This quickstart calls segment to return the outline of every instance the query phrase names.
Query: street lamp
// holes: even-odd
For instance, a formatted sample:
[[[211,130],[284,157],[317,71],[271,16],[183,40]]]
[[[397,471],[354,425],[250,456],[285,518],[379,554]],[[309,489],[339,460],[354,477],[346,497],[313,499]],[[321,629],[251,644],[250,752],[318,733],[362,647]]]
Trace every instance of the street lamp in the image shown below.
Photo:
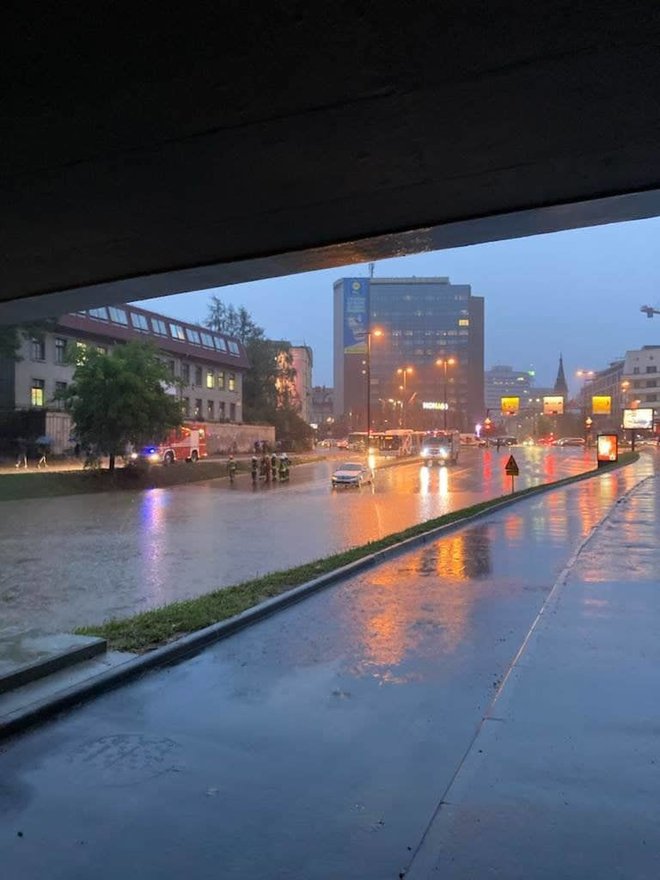
[[[436,360],[436,366],[443,366],[444,384],[444,400],[443,419],[444,429],[447,429],[448,397],[448,367],[455,365],[457,362],[454,357],[444,357]]]
[[[369,452],[371,441],[371,346],[372,336],[377,337],[381,337],[384,332],[380,329],[370,329],[366,332],[367,346],[366,373],[367,414],[367,452]]]
[[[407,383],[407,377],[414,372],[414,368],[410,367],[402,367],[397,369],[397,374],[402,377],[402,384],[398,389],[403,391],[402,411],[401,416],[402,423],[399,427],[403,427],[406,423],[406,412],[405,407]]]

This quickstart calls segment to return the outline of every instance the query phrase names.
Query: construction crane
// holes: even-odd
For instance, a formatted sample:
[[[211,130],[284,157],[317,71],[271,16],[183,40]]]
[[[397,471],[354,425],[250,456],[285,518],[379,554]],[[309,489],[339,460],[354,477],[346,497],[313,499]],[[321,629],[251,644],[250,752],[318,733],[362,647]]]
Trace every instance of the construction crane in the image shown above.
[[[652,318],[654,314],[660,315],[660,309],[656,309],[650,306],[646,305],[641,307],[640,311],[646,314],[648,318]]]

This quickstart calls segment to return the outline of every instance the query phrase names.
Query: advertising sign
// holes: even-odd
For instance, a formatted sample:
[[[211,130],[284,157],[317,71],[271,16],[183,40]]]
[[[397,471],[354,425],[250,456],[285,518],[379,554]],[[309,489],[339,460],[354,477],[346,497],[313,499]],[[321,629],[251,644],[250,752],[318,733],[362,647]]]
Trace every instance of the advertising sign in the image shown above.
[[[592,396],[592,413],[595,415],[611,415],[611,396]]]
[[[520,398],[511,396],[513,397],[501,397],[501,413],[504,415],[517,415],[519,410]]]
[[[444,410],[448,409],[448,403],[444,402],[434,401],[422,401],[422,410]]]
[[[543,399],[543,414],[546,416],[559,415],[563,415],[564,409],[564,400],[563,396],[545,396]]]
[[[623,428],[635,430],[650,429],[653,427],[653,418],[654,412],[652,408],[639,408],[637,409],[624,409],[623,418]]]
[[[343,329],[344,343],[344,353],[359,354],[367,354],[367,332],[369,328],[369,278],[349,278],[344,280],[343,303],[344,325]]]
[[[597,461],[599,465],[618,461],[618,436],[615,434],[599,434],[597,438]]]

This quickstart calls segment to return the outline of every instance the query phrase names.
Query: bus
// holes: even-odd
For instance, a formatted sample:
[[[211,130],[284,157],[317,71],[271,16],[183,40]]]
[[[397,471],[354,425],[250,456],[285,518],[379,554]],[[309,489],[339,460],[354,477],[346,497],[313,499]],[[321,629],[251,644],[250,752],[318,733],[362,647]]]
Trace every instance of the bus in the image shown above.
[[[392,456],[419,455],[426,434],[422,431],[415,431],[411,429],[393,429],[389,431],[376,430],[371,432],[369,445],[372,451],[376,451],[384,455]],[[367,432],[351,432],[348,436],[348,449],[358,451],[367,451]]]

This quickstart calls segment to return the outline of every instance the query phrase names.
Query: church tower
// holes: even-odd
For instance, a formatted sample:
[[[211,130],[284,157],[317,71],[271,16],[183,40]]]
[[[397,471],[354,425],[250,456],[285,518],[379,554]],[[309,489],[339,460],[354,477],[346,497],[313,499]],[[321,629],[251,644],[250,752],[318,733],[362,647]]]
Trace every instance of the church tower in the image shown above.
[[[568,386],[566,380],[564,371],[562,354],[560,354],[558,371],[554,386],[554,393],[559,396],[560,395],[564,397],[566,402],[568,398]]]

